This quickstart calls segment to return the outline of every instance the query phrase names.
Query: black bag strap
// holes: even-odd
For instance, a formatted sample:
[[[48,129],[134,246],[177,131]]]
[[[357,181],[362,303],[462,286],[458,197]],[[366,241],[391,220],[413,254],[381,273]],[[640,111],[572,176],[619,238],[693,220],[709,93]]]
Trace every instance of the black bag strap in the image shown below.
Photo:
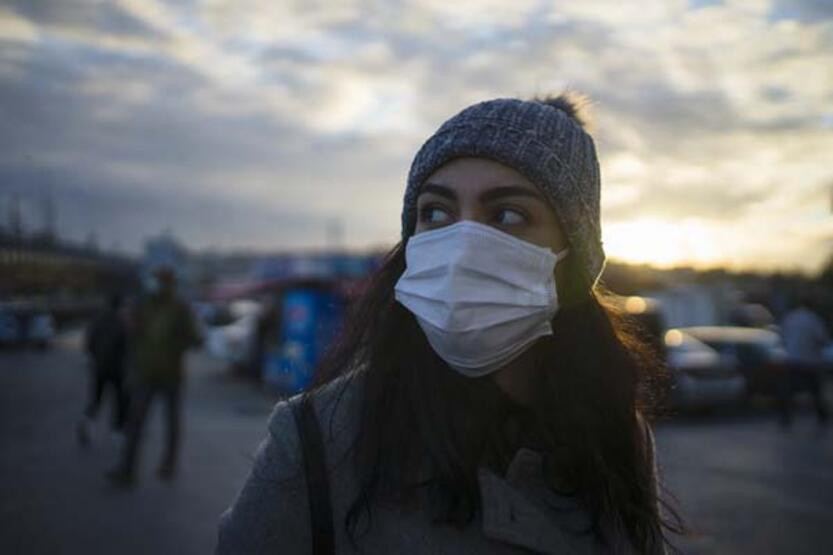
[[[295,420],[301,445],[308,494],[313,555],[331,555],[335,553],[334,538],[333,515],[330,493],[329,477],[321,431],[315,411],[308,396],[304,394],[289,401]]]

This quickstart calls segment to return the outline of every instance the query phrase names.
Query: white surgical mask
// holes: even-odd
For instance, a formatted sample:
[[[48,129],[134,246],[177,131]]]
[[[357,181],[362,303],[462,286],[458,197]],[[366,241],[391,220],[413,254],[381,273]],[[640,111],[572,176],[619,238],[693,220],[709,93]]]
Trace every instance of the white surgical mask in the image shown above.
[[[406,247],[406,268],[395,287],[395,298],[413,313],[435,352],[454,369],[467,376],[479,377],[497,370],[524,352],[538,338],[552,334],[551,320],[558,309],[554,272],[555,264],[568,253],[566,249],[556,255],[549,249],[537,246],[485,225],[470,221],[463,221],[453,225],[421,233],[410,238]]]

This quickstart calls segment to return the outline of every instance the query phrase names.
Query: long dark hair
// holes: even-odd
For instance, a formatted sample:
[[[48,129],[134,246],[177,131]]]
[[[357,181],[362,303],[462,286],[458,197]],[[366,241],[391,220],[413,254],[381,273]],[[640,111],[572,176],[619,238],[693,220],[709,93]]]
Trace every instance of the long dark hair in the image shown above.
[[[359,536],[371,522],[373,503],[382,499],[405,503],[428,498],[437,521],[463,526],[480,511],[478,468],[485,464],[502,473],[522,442],[531,441],[543,456],[548,485],[562,494],[573,495],[593,518],[588,531],[602,541],[611,533],[624,534],[638,552],[648,552],[666,540],[666,531],[682,533],[682,522],[670,507],[671,520],[662,519],[650,465],[643,418],[650,418],[656,406],[655,386],[662,369],[657,355],[630,325],[612,309],[600,287],[590,288],[582,284],[572,259],[565,259],[567,279],[559,280],[558,293],[563,305],[552,321],[554,333],[535,344],[537,396],[531,406],[521,407],[505,397],[491,378],[467,378],[450,369],[433,351],[412,314],[394,300],[394,286],[405,268],[405,242],[392,249],[362,296],[351,309],[344,329],[318,371],[320,386],[342,376],[360,377],[362,392],[357,435],[352,451],[360,489],[345,522],[350,539]]]

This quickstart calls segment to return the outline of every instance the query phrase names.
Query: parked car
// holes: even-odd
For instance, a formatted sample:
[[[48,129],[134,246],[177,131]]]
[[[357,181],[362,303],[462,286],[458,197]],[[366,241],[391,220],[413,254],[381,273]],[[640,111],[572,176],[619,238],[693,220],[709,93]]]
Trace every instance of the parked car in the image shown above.
[[[0,309],[0,346],[5,346],[14,345],[20,342],[22,338],[22,335],[19,321],[15,314],[10,311]]]
[[[682,408],[737,402],[744,397],[746,390],[746,382],[744,377],[730,361],[723,357],[714,349],[680,329],[670,329],[664,335],[664,342],[668,366],[672,381],[671,401],[674,406]]]
[[[193,302],[192,309],[198,324],[203,331],[213,327],[228,325],[234,321],[236,317],[232,313],[228,303],[208,302]]]
[[[37,313],[29,315],[27,321],[25,336],[26,341],[41,349],[48,348],[55,335],[55,324],[52,315],[48,313]]]
[[[823,359],[827,364],[829,369],[833,369],[833,343],[832,343],[823,349],[822,354]]]
[[[252,350],[254,346],[254,338],[258,317],[260,313],[260,305],[256,301],[234,301],[230,304],[226,313],[231,321],[223,325],[207,326],[205,333],[205,344],[210,354],[234,366],[243,366],[250,360]]]
[[[757,394],[772,395],[776,394],[778,376],[786,370],[785,361],[786,355],[780,336],[773,331],[763,329],[727,326],[702,326],[681,329],[682,331],[698,339],[718,352],[743,375],[746,381],[747,393],[751,395]]]

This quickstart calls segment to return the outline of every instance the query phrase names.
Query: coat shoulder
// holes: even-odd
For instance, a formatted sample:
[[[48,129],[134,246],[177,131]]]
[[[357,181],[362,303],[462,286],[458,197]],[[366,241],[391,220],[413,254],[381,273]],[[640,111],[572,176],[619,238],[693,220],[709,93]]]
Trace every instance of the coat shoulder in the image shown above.
[[[258,447],[249,476],[233,504],[221,517],[216,554],[247,553],[268,553],[279,547],[285,552],[302,552],[310,545],[311,537],[309,517],[309,506],[301,445],[291,403],[297,402],[297,398],[276,403],[268,422],[266,437]],[[344,376],[310,393],[322,434],[328,466],[332,473],[349,451],[355,429],[357,381],[354,376]]]
[[[300,454],[298,448],[298,437],[289,405],[285,401],[276,405],[269,420],[268,432],[256,451],[252,467],[243,487],[230,508],[220,517],[216,554],[252,553],[269,553],[282,546],[292,546],[300,550],[309,543],[310,532],[307,518],[307,498]]]
[[[349,454],[354,443],[360,426],[362,386],[364,379],[362,374],[352,373],[341,377],[323,386],[311,393],[328,460],[328,465],[332,467],[339,461]]]
[[[352,445],[359,427],[360,406],[359,402],[362,376],[350,373],[322,386],[308,394],[312,402],[318,422],[328,459],[343,457]],[[303,468],[301,444],[291,404],[299,402],[300,395],[287,400],[277,403],[269,419],[268,426],[269,435],[279,448],[281,468],[295,472]]]

